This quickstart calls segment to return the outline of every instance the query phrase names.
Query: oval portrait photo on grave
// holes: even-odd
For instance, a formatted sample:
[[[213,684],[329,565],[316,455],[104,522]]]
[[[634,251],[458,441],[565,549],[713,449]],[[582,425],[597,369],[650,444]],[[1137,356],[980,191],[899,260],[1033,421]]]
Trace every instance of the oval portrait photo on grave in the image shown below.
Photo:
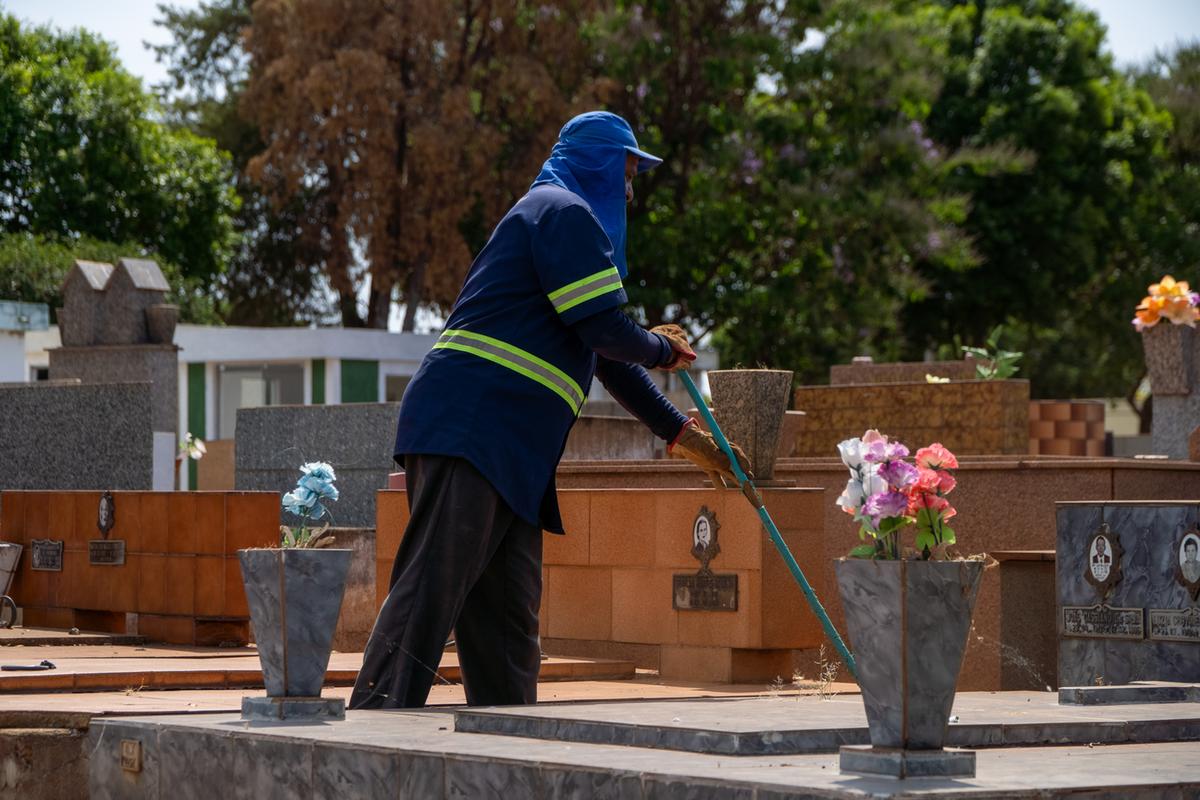
[[[693,545],[691,553],[701,564],[701,572],[707,572],[709,568],[709,562],[721,552],[718,537],[720,525],[717,521],[715,513],[709,510],[706,506],[702,506],[693,523]]]
[[[1190,592],[1194,601],[1200,593],[1200,531],[1194,530],[1185,534],[1181,539],[1178,550],[1178,560],[1177,579]]]
[[[1122,577],[1121,562],[1123,551],[1118,534],[1105,523],[1087,540],[1084,550],[1083,578],[1095,587],[1102,603],[1106,601],[1109,594]]]
[[[1096,535],[1092,541],[1089,554],[1089,568],[1092,575],[1097,581],[1106,581],[1112,569],[1112,550],[1111,543],[1105,535]]]

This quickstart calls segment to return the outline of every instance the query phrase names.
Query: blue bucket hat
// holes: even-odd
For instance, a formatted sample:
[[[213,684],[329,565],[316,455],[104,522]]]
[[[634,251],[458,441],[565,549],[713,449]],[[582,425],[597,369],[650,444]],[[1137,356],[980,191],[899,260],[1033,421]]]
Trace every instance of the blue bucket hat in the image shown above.
[[[564,125],[550,156],[532,185],[555,184],[576,194],[586,202],[608,236],[613,249],[613,261],[623,279],[627,274],[625,252],[626,230],[626,210],[624,173],[627,154],[638,156],[638,172],[642,173],[662,163],[662,159],[640,149],[631,127],[625,119],[611,112],[593,111],[576,116]]]

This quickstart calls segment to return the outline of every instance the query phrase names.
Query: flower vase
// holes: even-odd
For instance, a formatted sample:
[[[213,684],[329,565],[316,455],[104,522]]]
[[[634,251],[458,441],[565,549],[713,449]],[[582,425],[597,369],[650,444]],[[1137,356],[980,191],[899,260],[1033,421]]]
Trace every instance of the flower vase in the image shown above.
[[[319,718],[344,718],[344,701],[340,698],[320,698],[353,551],[349,549],[264,548],[238,550],[244,586],[267,694],[265,698],[243,698],[242,716],[246,719]]]
[[[1188,326],[1161,322],[1142,331],[1143,349],[1153,395],[1157,397],[1168,396],[1189,395],[1195,382],[1195,364],[1194,351],[1196,344],[1195,330]]]
[[[842,559],[835,562],[838,587],[857,667],[857,674],[868,721],[871,747],[843,746],[840,757],[841,771],[898,777],[941,776],[974,776],[975,770],[974,752],[944,749],[947,728],[983,568],[982,561],[933,561]]]
[[[754,369],[712,370],[707,374],[718,423],[727,439],[741,447],[749,459],[756,480],[768,480],[772,478],[791,387],[793,372],[784,370]]]

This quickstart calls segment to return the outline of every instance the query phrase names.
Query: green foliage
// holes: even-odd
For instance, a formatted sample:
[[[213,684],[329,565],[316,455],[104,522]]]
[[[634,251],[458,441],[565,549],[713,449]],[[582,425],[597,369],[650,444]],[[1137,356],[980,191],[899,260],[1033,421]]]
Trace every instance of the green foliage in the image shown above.
[[[664,156],[665,164],[637,182],[630,234],[631,296],[650,323],[681,320],[698,331],[713,331],[724,362],[785,365],[805,381],[823,381],[829,365],[866,352],[886,359],[903,355],[906,340],[897,323],[904,305],[925,295],[925,265],[932,261],[945,271],[971,268],[976,261],[967,240],[954,226],[970,206],[968,197],[942,189],[944,165],[956,154],[933,147],[921,123],[937,94],[945,19],[937,9],[899,10],[878,2],[845,2],[821,4],[720,2],[640,5],[619,15],[608,35],[604,66],[626,89],[615,108],[635,120],[648,147]],[[807,28],[816,26],[830,32],[823,47],[800,47]]]
[[[28,233],[68,239],[86,236],[99,241],[135,243],[178,265],[187,276],[208,282],[223,269],[234,241],[230,218],[236,207],[228,160],[209,141],[187,131],[170,129],[153,119],[159,110],[152,96],[144,92],[139,81],[121,68],[109,44],[83,31],[55,32],[45,28],[24,29],[14,16],[0,16],[0,200],[0,228],[9,233]]]
[[[976,347],[962,346],[962,353],[972,356],[979,361],[976,366],[976,378],[984,380],[1001,380],[1013,377],[1019,369],[1017,363],[1024,353],[1001,349],[999,345],[1000,339],[1003,332],[1003,325],[997,325],[988,336],[985,347]]]
[[[76,259],[114,263],[121,257],[155,258],[172,288],[167,301],[180,305],[180,321],[204,324],[215,324],[218,320],[212,296],[197,279],[186,278],[179,267],[134,243],[116,244],[84,237],[69,240],[20,233],[16,234],[0,234],[0,299],[47,303],[53,310],[62,306],[61,286]]]
[[[943,0],[950,21],[945,84],[929,117],[929,131],[939,146],[1002,149],[1020,157],[1000,171],[973,158],[956,165],[949,176],[951,186],[972,199],[963,227],[984,265],[975,271],[933,271],[928,296],[905,307],[903,317],[913,356],[959,337],[979,341],[995,326],[1004,323],[1014,344],[1026,354],[1026,369],[1037,397],[1060,397],[1122,394],[1136,381],[1141,364],[1140,343],[1128,324],[1132,306],[1161,271],[1160,249],[1147,238],[1161,215],[1170,115],[1155,106],[1149,95],[1116,70],[1103,45],[1105,30],[1094,14],[1067,0],[985,3],[974,0]]]

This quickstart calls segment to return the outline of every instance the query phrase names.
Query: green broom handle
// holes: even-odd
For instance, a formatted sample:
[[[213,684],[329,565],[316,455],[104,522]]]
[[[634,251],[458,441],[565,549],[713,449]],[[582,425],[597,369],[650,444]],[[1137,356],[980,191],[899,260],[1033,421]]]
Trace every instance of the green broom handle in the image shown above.
[[[742,492],[756,509],[767,533],[807,599],[809,605],[817,616],[827,636],[834,646],[853,677],[857,679],[855,660],[844,641],[834,626],[766,509],[760,495],[751,480],[745,475],[733,451],[690,375],[685,369],[677,372],[681,377],[684,385],[719,446],[729,458],[732,470],[740,485]]]

